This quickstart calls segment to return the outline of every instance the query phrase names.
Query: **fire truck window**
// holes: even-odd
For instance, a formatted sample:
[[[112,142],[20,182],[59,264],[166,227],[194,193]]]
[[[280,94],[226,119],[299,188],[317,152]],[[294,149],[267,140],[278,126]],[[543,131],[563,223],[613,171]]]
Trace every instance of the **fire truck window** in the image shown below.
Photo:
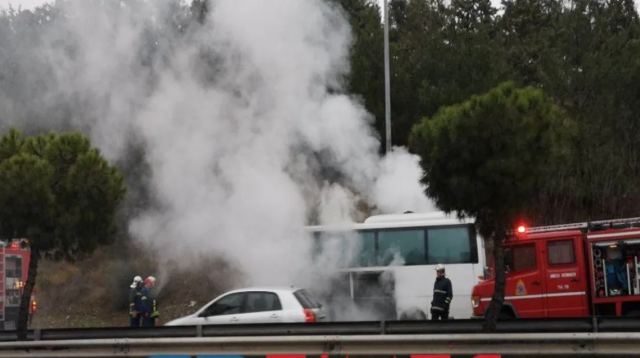
[[[6,256],[5,263],[5,267],[6,277],[11,278],[22,278],[22,258],[18,256]]]
[[[518,246],[513,246],[508,254],[510,256],[508,259],[511,263],[510,271],[515,272],[531,270],[536,269],[536,253],[535,246],[532,244],[528,245],[524,245]]]
[[[547,244],[548,258],[548,262],[550,265],[554,265],[571,264],[575,262],[575,257],[573,245],[573,240],[564,240],[560,241],[552,241]]]

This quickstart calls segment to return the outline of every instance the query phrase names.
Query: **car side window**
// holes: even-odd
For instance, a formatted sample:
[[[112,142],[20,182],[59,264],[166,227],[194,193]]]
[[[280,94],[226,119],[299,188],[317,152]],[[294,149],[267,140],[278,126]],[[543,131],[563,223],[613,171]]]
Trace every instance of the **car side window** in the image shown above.
[[[223,297],[206,308],[200,316],[206,317],[208,316],[212,316],[241,313],[241,310],[245,293],[235,293]]]
[[[277,310],[281,310],[282,308],[280,301],[278,297],[275,293],[269,292],[247,292],[247,297],[245,309],[244,313],[255,312],[272,311]]]

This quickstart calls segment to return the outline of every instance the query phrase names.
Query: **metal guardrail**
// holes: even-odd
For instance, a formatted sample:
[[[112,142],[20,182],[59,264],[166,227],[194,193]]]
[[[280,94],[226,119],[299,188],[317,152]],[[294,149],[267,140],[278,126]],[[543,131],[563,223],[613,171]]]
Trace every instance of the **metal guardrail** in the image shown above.
[[[640,320],[632,318],[588,318],[584,319],[519,320],[499,321],[495,333],[482,333],[482,320],[420,321],[343,322],[308,324],[272,324],[157,327],[152,329],[110,328],[31,330],[26,341],[17,341],[16,331],[0,332],[0,357],[144,357],[160,354],[184,354],[193,356],[201,354],[235,354],[248,355],[281,353],[328,354],[346,354],[360,356],[430,353],[465,354],[497,353],[505,357],[564,355],[569,356],[634,356],[640,353]]]
[[[233,336],[270,336],[293,335],[357,335],[428,334],[446,334],[483,333],[483,320],[475,319],[465,320],[433,321],[384,321],[350,322],[290,323],[230,325],[186,326],[167,326],[137,329],[126,327],[51,329],[32,330],[28,331],[28,340],[68,340],[91,339],[144,338],[226,337]],[[610,332],[640,332],[640,319],[625,317],[595,317],[593,318],[558,319],[525,319],[503,320],[498,322],[496,333],[545,333],[558,332],[587,333]],[[17,331],[0,331],[0,342],[16,341]]]
[[[0,342],[0,357],[145,357],[161,355],[178,355],[191,357],[201,355],[219,354],[249,356],[260,356],[280,354],[299,354],[305,357],[323,355],[333,357],[392,357],[406,355],[444,354],[456,356],[463,355],[468,357],[481,354],[496,354],[503,358],[513,357],[586,356],[594,357],[637,356],[640,345],[640,333],[507,333],[495,334],[420,334],[336,336],[332,335],[236,337],[103,339],[14,342]]]

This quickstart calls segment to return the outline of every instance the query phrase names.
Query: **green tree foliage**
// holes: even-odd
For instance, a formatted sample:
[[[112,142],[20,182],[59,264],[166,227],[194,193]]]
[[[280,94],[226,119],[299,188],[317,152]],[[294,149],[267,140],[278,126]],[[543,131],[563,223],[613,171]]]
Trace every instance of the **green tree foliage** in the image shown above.
[[[640,53],[640,20],[633,0],[503,0],[500,12],[487,0],[390,0],[391,114],[394,145],[407,145],[411,129],[421,118],[434,116],[440,108],[462,102],[475,94],[484,93],[505,81],[541,89],[556,101],[577,123],[577,136],[571,156],[530,200],[527,215],[537,224],[637,215],[640,210],[640,187],[636,184],[640,171]],[[51,88],[63,88],[66,80],[42,53],[42,45],[52,45],[46,53],[76,62],[78,45],[75,36],[57,35],[68,19],[64,6],[47,5],[28,11],[9,10],[0,13],[0,100],[2,111],[0,129],[19,124],[30,133],[75,128],[74,118],[90,118],[100,103],[81,93],[71,92],[60,98],[51,98]],[[344,82],[346,91],[359,98],[372,115],[380,138],[384,138],[384,106],[383,35],[379,9],[375,0],[325,0],[342,7],[352,29],[351,72]],[[145,37],[136,50],[136,73],[148,73],[143,82],[154,87],[167,48],[180,48],[179,41],[191,41],[190,29],[204,22],[208,13],[216,8],[216,0],[196,0],[189,4],[176,0],[166,0],[174,4],[151,23],[144,25]],[[204,83],[215,83],[219,69],[215,49],[202,49],[202,60],[194,64],[194,70]],[[144,8],[138,0],[107,1],[93,0],[108,13],[118,17]],[[15,133],[3,137],[0,146],[0,163],[22,151],[26,139]],[[142,152],[123,165],[130,170],[129,180],[145,195],[138,164],[145,163]],[[19,166],[44,172],[45,166],[26,156],[6,165],[8,171]],[[74,252],[75,246],[66,244],[52,253],[61,257]],[[31,155],[43,159],[39,151],[47,145],[33,143]],[[91,220],[78,210],[74,220]],[[137,200],[132,196],[135,208],[148,200]],[[46,195],[35,190],[28,195]],[[54,179],[58,173],[53,165]],[[23,225],[17,222],[3,225]]]
[[[562,12],[562,4],[554,0],[503,0],[504,14],[496,20],[502,44],[505,50],[506,59],[508,66],[512,72],[511,79],[526,85],[537,84],[542,84],[546,87],[551,86],[563,79],[562,73],[564,66],[558,43],[563,30],[558,26]]]
[[[569,209],[586,217],[636,215],[640,207],[636,204],[640,198],[640,188],[635,184],[640,173],[640,120],[637,115],[640,110],[640,90],[637,85],[640,78],[640,26],[637,13],[632,1],[618,0],[604,2],[598,1],[577,0],[573,2],[573,7],[566,10],[561,26],[565,29],[566,36],[562,43],[564,57],[570,59],[566,84],[567,90],[558,93],[558,97],[581,123],[581,142],[577,152],[575,172],[580,175],[576,188],[579,196]]]
[[[460,216],[474,217],[479,231],[485,238],[493,241],[496,270],[496,289],[488,315],[489,323],[494,325],[504,299],[504,268],[502,244],[507,232],[535,202],[538,194],[556,173],[556,169],[570,156],[575,128],[572,121],[553,101],[540,90],[529,87],[519,89],[512,83],[505,83],[483,95],[472,97],[463,103],[443,108],[432,118],[425,118],[413,128],[410,141],[412,149],[421,156],[421,164],[425,172],[422,180],[427,187],[426,193],[435,200],[437,206],[447,212],[455,211]]]
[[[425,116],[432,117],[441,107],[460,102],[475,94],[483,93],[505,81],[541,88],[552,97],[578,121],[579,135],[575,156],[567,166],[572,166],[558,180],[563,187],[573,187],[570,194],[559,197],[540,193],[539,200],[545,208],[534,215],[537,223],[592,219],[636,214],[640,209],[640,186],[634,184],[640,173],[640,106],[640,24],[633,0],[503,0],[501,12],[492,7],[489,0],[390,0],[391,114],[394,145],[406,145],[412,126]],[[64,87],[64,80],[41,53],[42,46],[53,43],[50,54],[72,59],[78,47],[74,36],[59,36],[55,30],[65,26],[68,17],[63,6],[48,5],[27,11],[8,10],[0,13],[0,103],[5,103],[0,121],[0,129],[19,124],[31,133],[76,128],[72,118],[92,118],[100,103],[82,93],[70,93],[54,101],[50,95],[52,88]],[[344,83],[346,91],[359,98],[375,119],[375,126],[380,138],[384,138],[384,104],[383,37],[380,9],[374,0],[325,0],[342,7],[352,28],[351,71]],[[137,49],[137,73],[149,73],[145,81],[152,87],[156,82],[156,67],[164,62],[164,48],[176,47],[178,41],[191,41],[190,29],[205,20],[208,12],[215,11],[215,0],[196,0],[189,4],[176,0],[166,0],[173,5],[153,23],[144,25],[145,38]],[[204,83],[214,83],[219,69],[214,49],[202,49],[202,59],[193,67]],[[127,6],[121,6],[121,1],[93,1],[107,13],[120,16],[143,9],[138,0],[126,0]]]
[[[380,9],[375,1],[367,0],[330,0],[338,5],[344,10],[344,14],[351,26],[352,36],[352,43],[350,53],[350,75],[345,79],[345,83],[347,92],[358,96],[365,106],[373,116],[375,120],[375,128],[378,133],[384,133],[385,128],[384,117],[384,68],[383,45],[383,30]]]
[[[446,45],[444,39],[444,34],[441,30],[445,25],[445,16],[439,9],[444,5],[439,1],[410,1],[395,0],[390,2],[390,23],[392,27],[390,31],[391,111],[392,140],[394,145],[401,145],[405,143],[413,123],[427,112],[434,107],[432,103],[442,99],[439,92],[445,64],[442,60],[442,56],[446,51]],[[422,97],[427,101],[421,101]]]
[[[500,13],[486,1],[458,0],[448,2],[437,0],[391,0],[390,5],[391,27],[391,70],[392,128],[394,145],[407,145],[410,129],[420,118],[433,116],[439,108],[463,101],[472,95],[485,92],[504,81],[541,88],[576,120],[578,136],[572,156],[558,172],[549,188],[560,187],[566,189],[563,193],[548,191],[537,192],[536,205],[529,210],[531,218],[538,224],[636,215],[640,207],[640,188],[635,183],[640,174],[640,118],[635,114],[640,113],[640,61],[640,27],[637,11],[632,0],[573,0],[568,2],[557,0],[503,0]],[[373,100],[368,99],[371,93],[363,94],[368,108],[372,108],[370,103],[383,103],[384,98],[381,93]],[[383,129],[380,111],[376,109],[377,130]]]
[[[391,2],[392,11],[391,50],[391,72],[392,130],[395,145],[406,145],[411,128],[418,118],[432,115],[442,106],[460,102],[473,94],[485,92],[507,78],[501,48],[497,39],[496,25],[493,21],[496,11],[488,1],[459,0],[449,3],[439,0],[427,0],[415,1],[395,0]]]
[[[0,217],[0,236],[6,239],[17,238],[27,238],[31,249],[29,275],[23,291],[18,328],[25,338],[28,315],[28,305],[37,275],[38,261],[41,255],[56,258],[75,260],[103,245],[109,243],[114,236],[114,218],[119,204],[125,193],[122,175],[104,159],[83,135],[77,133],[44,135],[25,137],[15,130],[11,130],[0,139]]]

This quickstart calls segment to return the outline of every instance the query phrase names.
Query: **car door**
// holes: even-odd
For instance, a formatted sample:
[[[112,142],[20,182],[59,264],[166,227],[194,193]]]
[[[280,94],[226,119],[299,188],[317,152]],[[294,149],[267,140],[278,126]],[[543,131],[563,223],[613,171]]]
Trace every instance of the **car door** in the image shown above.
[[[513,307],[518,317],[546,317],[543,294],[544,294],[543,273],[538,255],[540,248],[541,242],[527,242],[529,243],[516,244],[510,247],[505,254],[508,272],[506,277],[505,294],[505,301]]]
[[[234,293],[223,296],[212,303],[197,315],[195,325],[218,324],[232,324],[240,322],[238,317],[242,314],[244,303],[246,299],[246,295],[244,292]]]
[[[577,250],[576,246],[581,244],[578,238],[573,237],[550,240],[546,242],[546,278],[547,288],[546,303],[549,317],[579,317],[588,315],[588,308],[586,292],[586,279],[581,276],[580,267],[584,267],[583,262],[584,258],[576,255]]]
[[[246,292],[246,298],[244,310],[244,313],[238,315],[239,323],[268,323],[283,322],[283,310],[281,302],[278,296],[275,292],[263,291]]]

